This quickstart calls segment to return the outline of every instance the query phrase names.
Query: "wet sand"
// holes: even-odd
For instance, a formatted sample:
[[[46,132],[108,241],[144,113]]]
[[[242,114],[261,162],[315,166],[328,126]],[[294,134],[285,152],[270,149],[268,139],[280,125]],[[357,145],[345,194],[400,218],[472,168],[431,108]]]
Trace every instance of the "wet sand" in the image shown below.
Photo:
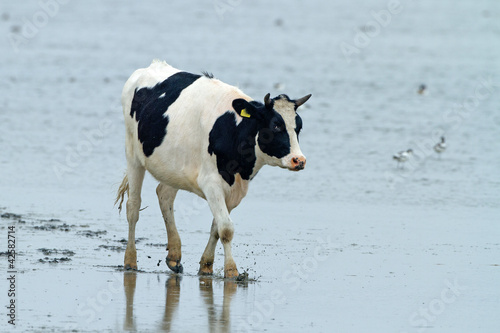
[[[204,216],[197,216],[192,226],[180,228],[183,245],[184,275],[171,274],[165,264],[165,236],[158,218],[155,223],[145,214],[137,246],[140,272],[123,271],[121,264],[124,252],[122,237],[111,231],[103,235],[89,236],[88,226],[69,223],[70,228],[35,229],[40,225],[61,226],[62,221],[46,222],[21,216],[21,222],[7,222],[18,226],[19,250],[18,262],[21,269],[18,275],[18,322],[23,331],[55,330],[98,331],[207,331],[211,332],[312,330],[326,332],[334,328],[339,331],[356,331],[419,330],[415,325],[425,320],[419,311],[427,309],[434,320],[428,322],[427,326],[438,327],[459,325],[466,330],[494,331],[499,322],[495,319],[497,296],[488,286],[495,286],[498,276],[498,253],[497,228],[492,217],[497,210],[485,209],[478,222],[477,210],[467,208],[446,211],[454,226],[451,230],[448,222],[441,220],[442,212],[365,206],[362,212],[355,206],[329,206],[309,203],[295,207],[283,205],[286,209],[280,216],[288,222],[286,226],[276,223],[268,216],[238,226],[234,252],[239,268],[248,271],[251,280],[243,283],[222,279],[223,249],[218,247],[215,265],[216,275],[210,278],[196,276],[199,260],[207,235],[195,227],[203,227]],[[240,222],[251,216],[255,207],[241,207],[233,217]],[[272,205],[263,204],[258,211],[272,211]],[[326,217],[324,211],[335,211],[335,217]],[[102,229],[113,229],[109,223],[103,223]],[[307,227],[300,223],[307,218],[311,221]],[[125,229],[125,221],[116,227]],[[442,295],[446,295],[447,302],[441,301]]]

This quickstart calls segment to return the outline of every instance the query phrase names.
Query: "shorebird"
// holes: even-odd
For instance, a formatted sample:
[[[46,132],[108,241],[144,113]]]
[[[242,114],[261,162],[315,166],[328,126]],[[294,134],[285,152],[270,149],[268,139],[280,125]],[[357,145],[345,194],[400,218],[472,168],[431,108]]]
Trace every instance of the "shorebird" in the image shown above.
[[[441,139],[442,140],[433,147],[434,149],[439,155],[446,150],[446,145],[444,136],[442,136]]]
[[[394,155],[393,154],[393,159],[397,161],[397,165],[398,167],[400,163],[403,163],[407,161],[413,153],[413,150],[411,149],[406,150],[408,151],[401,151]]]
[[[425,90],[426,90],[426,86],[425,84],[421,84],[418,89],[418,94],[422,94],[420,95],[424,94]]]

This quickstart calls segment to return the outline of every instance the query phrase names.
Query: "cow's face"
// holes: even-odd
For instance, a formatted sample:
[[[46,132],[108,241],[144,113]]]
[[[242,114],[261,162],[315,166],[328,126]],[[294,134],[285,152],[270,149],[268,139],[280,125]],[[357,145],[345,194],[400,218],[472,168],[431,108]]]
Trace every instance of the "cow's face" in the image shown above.
[[[265,164],[287,168],[294,171],[298,171],[305,168],[306,160],[300,149],[298,138],[302,125],[302,120],[296,111],[298,107],[307,101],[311,95],[309,95],[297,100],[291,100],[285,95],[281,95],[275,98],[269,100],[269,93],[264,100],[264,105],[254,102],[247,102],[243,100],[236,100],[233,106],[242,117],[255,118],[258,124],[257,152],[262,158]]]

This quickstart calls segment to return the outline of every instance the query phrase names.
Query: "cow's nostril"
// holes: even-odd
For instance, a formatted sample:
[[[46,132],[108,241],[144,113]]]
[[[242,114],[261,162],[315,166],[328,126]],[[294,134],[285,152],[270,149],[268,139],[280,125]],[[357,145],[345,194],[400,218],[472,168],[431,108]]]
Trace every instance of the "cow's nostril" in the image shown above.
[[[299,162],[298,158],[294,157],[292,160],[292,161],[294,164],[298,164]]]

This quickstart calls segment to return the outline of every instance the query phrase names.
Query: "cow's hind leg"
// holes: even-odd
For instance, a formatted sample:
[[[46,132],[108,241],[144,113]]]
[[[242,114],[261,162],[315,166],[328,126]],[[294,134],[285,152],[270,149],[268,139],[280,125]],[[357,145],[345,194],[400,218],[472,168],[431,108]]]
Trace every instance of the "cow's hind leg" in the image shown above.
[[[139,213],[141,202],[141,190],[145,172],[144,167],[132,163],[128,163],[127,171],[128,185],[128,198],[126,206],[126,210],[129,227],[128,239],[126,251],[125,253],[124,264],[125,269],[137,269],[137,253],[135,243],[135,230],[136,224],[139,218]]]
[[[219,237],[217,225],[215,218],[212,223],[209,240],[204,252],[201,258],[200,263],[200,268],[198,274],[201,275],[213,275],[213,268],[214,256],[216,247]]]
[[[173,204],[178,190],[165,184],[160,183],[157,188],[157,192],[159,203],[164,220],[167,232],[167,248],[168,254],[166,260],[167,266],[173,271],[177,273],[183,273],[183,267],[181,263],[181,241],[176,226],[174,216]]]

